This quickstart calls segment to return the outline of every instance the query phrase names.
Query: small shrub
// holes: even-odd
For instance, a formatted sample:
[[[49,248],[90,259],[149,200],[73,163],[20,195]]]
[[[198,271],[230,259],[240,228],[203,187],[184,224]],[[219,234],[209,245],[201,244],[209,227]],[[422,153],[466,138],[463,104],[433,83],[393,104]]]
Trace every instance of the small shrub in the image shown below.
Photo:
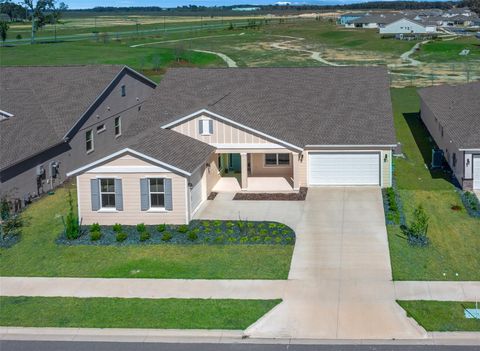
[[[229,228],[233,228],[235,225],[232,221],[228,221],[226,224],[226,227]]]
[[[269,223],[268,227],[271,229],[273,229],[277,228],[277,224],[275,223]]]
[[[231,237],[226,240],[230,243],[236,243],[237,242],[237,238],[233,237]]]
[[[141,224],[137,224],[136,227],[137,232],[140,233],[147,231],[146,227],[144,223],[139,223]]]
[[[260,235],[264,236],[268,235],[268,230],[266,229],[261,229],[259,232]]]
[[[116,241],[118,242],[122,242],[126,240],[128,236],[125,232],[120,232],[118,233],[117,233],[116,237]]]
[[[216,229],[215,230],[215,234],[219,235],[223,233],[222,229],[218,228]]]
[[[89,231],[92,232],[97,232],[101,231],[101,225],[100,227],[99,223],[94,223],[90,226]]]
[[[213,222],[214,226],[219,227],[222,225],[222,221],[218,220],[216,220]]]
[[[193,231],[189,231],[187,235],[187,239],[190,241],[194,241],[198,239],[198,235],[196,231],[192,230]]]
[[[202,220],[202,224],[201,222],[202,226],[204,226],[205,228],[209,228],[211,223],[209,222],[211,221],[205,221],[207,220],[203,221]]]
[[[74,210],[74,208],[73,199],[70,191],[69,190],[68,197],[68,202],[69,206],[67,215],[64,221],[62,217],[62,219],[64,222],[65,234],[66,238],[70,240],[77,239],[80,235],[80,226],[79,221]]]
[[[289,237],[288,237],[284,239],[286,240],[285,241],[289,244],[293,244],[293,238]]]
[[[122,231],[122,225],[118,223],[115,223],[112,228],[115,233],[118,233]]]
[[[281,237],[277,237],[273,240],[275,240],[275,243],[280,244],[281,244],[282,240],[282,238]]]
[[[183,233],[187,233],[189,229],[188,225],[180,225],[177,229],[178,232]]]
[[[409,244],[413,246],[427,246],[429,242],[427,235],[429,218],[421,205],[414,210],[413,219],[409,226],[402,226],[402,230],[407,237]]]
[[[265,244],[266,243],[270,243],[272,241],[272,237],[268,236],[267,235],[264,239]]]
[[[230,236],[234,235],[235,233],[236,232],[232,229],[228,229],[226,232],[227,235]]]
[[[90,231],[90,240],[92,241],[96,241],[100,240],[102,235],[100,231]]]
[[[271,233],[272,236],[276,236],[280,233],[276,230],[273,230]]]
[[[239,241],[241,244],[245,244],[248,243],[248,237],[243,237],[242,238],[241,237]]]
[[[205,237],[204,240],[205,243],[210,243],[211,239],[210,237]]]
[[[142,242],[146,241],[150,239],[150,233],[147,231],[142,231],[144,232],[140,232],[140,235],[139,240]]]
[[[223,243],[225,239],[223,235],[222,235],[220,236],[219,236],[215,238],[215,242],[221,244],[219,243]]]
[[[162,241],[167,242],[171,240],[173,236],[172,235],[170,232],[164,232],[161,238]]]
[[[156,229],[159,232],[164,232],[166,230],[166,226],[165,224],[161,224],[157,226]]]
[[[255,226],[256,225],[252,222],[248,222],[247,225],[248,228],[254,228]]]
[[[252,243],[253,242],[257,242],[261,241],[261,237],[259,236],[255,236],[251,238]]]

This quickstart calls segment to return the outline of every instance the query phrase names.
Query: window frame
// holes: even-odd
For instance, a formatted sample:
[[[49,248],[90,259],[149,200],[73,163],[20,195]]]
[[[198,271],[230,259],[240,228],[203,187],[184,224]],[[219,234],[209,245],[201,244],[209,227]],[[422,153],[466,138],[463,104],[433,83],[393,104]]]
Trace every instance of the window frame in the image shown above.
[[[265,153],[264,156],[264,167],[290,167],[291,165],[291,160],[290,153]],[[288,163],[279,163],[279,155],[288,155]],[[267,155],[275,155],[275,164],[271,164],[267,163]]]
[[[121,116],[118,116],[114,118],[114,135],[116,138],[122,135],[122,125]],[[117,122],[118,120],[118,124],[117,126]],[[118,128],[118,132],[117,134],[117,130]]]
[[[106,126],[104,123],[99,125],[96,128],[96,133],[99,134],[105,131],[106,131]],[[100,129],[98,128],[101,127]]]
[[[152,178],[148,178],[148,191],[149,209],[152,210],[165,210],[165,178],[161,177],[150,177]],[[158,191],[152,191],[151,188],[151,180],[161,180],[163,184],[163,190],[162,192]],[[163,195],[163,206],[152,206],[152,194],[155,195]]]
[[[213,135],[213,121],[212,124],[212,128],[210,131],[210,121],[212,121],[211,119],[207,119],[203,118],[205,119],[200,119],[200,120],[202,124],[202,133],[199,134],[203,136],[208,136]]]
[[[99,188],[100,206],[100,210],[115,210],[116,208],[116,199],[115,182],[115,178],[99,178]],[[102,183],[103,181],[107,181],[109,180],[113,181],[113,192],[111,191],[103,191],[102,188]],[[113,206],[104,206],[103,201],[103,195],[113,195]],[[107,184],[108,188],[109,184]]]
[[[88,154],[94,151],[94,136],[93,129],[90,129],[85,132],[85,145],[87,154]],[[91,145],[90,149],[88,146],[88,145],[90,141]],[[89,141],[88,135],[92,136],[91,137]]]

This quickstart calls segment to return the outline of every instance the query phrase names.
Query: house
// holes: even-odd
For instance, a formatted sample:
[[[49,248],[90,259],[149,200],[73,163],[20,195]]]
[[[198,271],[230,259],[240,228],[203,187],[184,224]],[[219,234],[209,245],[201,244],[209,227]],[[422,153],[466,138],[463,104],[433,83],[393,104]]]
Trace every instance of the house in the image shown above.
[[[154,90],[156,84],[136,71],[124,66],[88,66],[38,67],[0,67],[0,147],[1,151],[0,164],[0,194],[16,201],[28,203],[30,199],[48,192],[64,182],[67,173],[92,159],[96,151],[114,149],[123,138],[122,134],[137,117],[142,105]]]
[[[387,24],[379,29],[379,33],[382,34],[428,34],[436,32],[436,26],[429,24],[424,24],[420,22],[410,19],[406,18],[402,18]]]
[[[382,27],[390,23],[395,21],[400,18],[398,14],[370,14],[351,21],[346,27],[359,28],[368,28],[373,29]]]
[[[480,82],[476,82],[455,86],[444,85],[420,89],[419,93],[421,100],[421,118],[438,146],[442,151],[456,178],[464,189],[480,190]]]
[[[350,24],[352,21],[360,18],[366,15],[367,15],[367,13],[363,13],[357,12],[359,13],[347,13],[340,15],[338,22],[339,24],[344,25]]]
[[[91,155],[95,157],[67,174],[77,178],[78,208],[83,223],[123,224],[187,223],[209,195],[221,184],[230,184],[232,191],[298,191],[301,187],[322,186],[366,186],[389,187],[392,182],[392,151],[396,146],[387,69],[382,67],[320,67],[312,68],[170,69],[145,103],[135,123],[125,132],[123,141],[112,150],[97,150]]]

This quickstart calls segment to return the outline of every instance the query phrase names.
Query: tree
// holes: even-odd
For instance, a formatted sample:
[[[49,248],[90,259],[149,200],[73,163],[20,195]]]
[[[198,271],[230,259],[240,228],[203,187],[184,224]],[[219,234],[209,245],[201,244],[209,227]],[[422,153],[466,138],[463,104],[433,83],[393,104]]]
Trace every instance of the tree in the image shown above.
[[[56,28],[57,24],[62,17],[64,12],[68,9],[68,7],[64,2],[60,2],[58,6],[54,3],[52,8],[52,12],[50,15],[51,21],[54,25],[54,31],[55,41],[57,41],[57,32]]]
[[[7,22],[3,21],[2,21],[0,23],[0,37],[2,41],[3,44],[1,45],[4,45],[5,41],[7,38],[7,33],[9,29],[9,25]]]
[[[480,0],[465,0],[459,5],[463,6],[468,7],[473,11],[480,15]]]
[[[54,10],[56,0],[37,0],[35,4],[35,0],[24,0],[24,3],[31,13],[31,21],[32,25],[31,30],[31,43],[33,44],[35,41],[35,34],[38,29],[42,27],[46,24],[46,12]]]

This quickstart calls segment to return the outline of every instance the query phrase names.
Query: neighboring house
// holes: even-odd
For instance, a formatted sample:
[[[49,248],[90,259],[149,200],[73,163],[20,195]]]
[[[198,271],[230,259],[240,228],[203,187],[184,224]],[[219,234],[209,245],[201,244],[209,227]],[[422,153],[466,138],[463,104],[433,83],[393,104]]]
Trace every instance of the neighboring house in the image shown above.
[[[97,154],[107,150],[113,150],[123,138],[123,134],[137,117],[142,104],[151,94],[156,84],[128,67],[120,66],[90,66],[38,67],[0,67],[0,147],[1,151],[0,166],[0,195],[28,203],[33,198],[49,191],[62,184],[66,177],[66,173],[95,158]]]
[[[400,18],[398,14],[370,14],[372,15],[367,15],[352,21],[346,27],[362,28],[366,28],[373,29],[382,27],[390,23],[395,21]]]
[[[419,22],[409,19],[405,18],[401,18],[382,27],[379,29],[380,34],[427,34],[436,32],[436,26],[427,24],[423,24]]]
[[[339,24],[344,25],[350,24],[352,21],[360,18],[368,14],[366,13],[345,13],[340,16],[338,22]]]
[[[396,146],[387,69],[382,67],[320,67],[314,68],[176,69],[169,69],[151,96],[145,103],[135,125],[126,132],[124,142],[111,152],[103,151],[67,175],[77,177],[79,213],[84,224],[96,222],[107,224],[118,222],[126,224],[147,223],[187,223],[205,200],[217,183],[224,180],[225,172],[235,154],[240,161],[239,189],[250,191],[252,182],[264,179],[265,189],[269,189],[276,179],[288,180],[290,191],[298,191],[300,187],[319,186],[370,186],[389,187],[392,183],[392,151]]]
[[[480,82],[454,86],[445,85],[420,89],[419,93],[421,100],[421,117],[437,145],[444,153],[445,158],[460,183],[464,189],[480,190]]]

